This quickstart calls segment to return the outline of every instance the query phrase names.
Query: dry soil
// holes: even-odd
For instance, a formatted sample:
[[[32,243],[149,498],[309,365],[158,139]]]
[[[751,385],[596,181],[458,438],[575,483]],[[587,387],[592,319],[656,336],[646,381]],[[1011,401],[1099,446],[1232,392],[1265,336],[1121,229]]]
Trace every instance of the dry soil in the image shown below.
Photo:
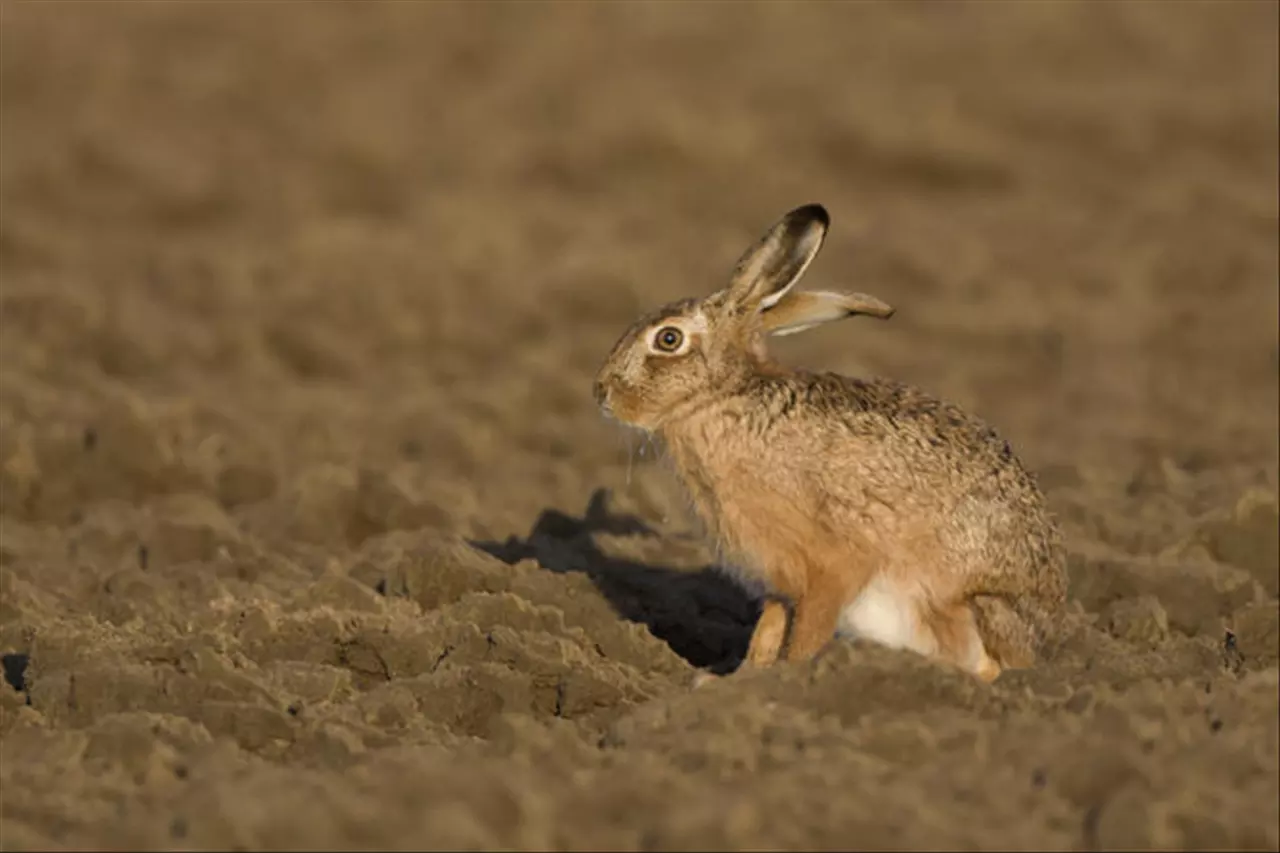
[[[0,847],[70,848],[907,849],[1278,848],[1278,688],[1277,3],[579,2],[569,3],[4,3],[0,12],[0,364],[0,523]],[[779,342],[785,363],[902,378],[970,407],[999,427],[1039,476],[1069,542],[1071,589],[1064,633],[1041,665],[986,686],[906,653],[842,643],[819,660],[688,689],[696,666],[727,668],[748,638],[756,605],[719,575],[655,449],[602,421],[590,396],[591,375],[638,312],[719,286],[740,250],[787,208],[817,200],[829,207],[834,228],[806,283],[868,290],[898,307],[891,322],[849,321]]]

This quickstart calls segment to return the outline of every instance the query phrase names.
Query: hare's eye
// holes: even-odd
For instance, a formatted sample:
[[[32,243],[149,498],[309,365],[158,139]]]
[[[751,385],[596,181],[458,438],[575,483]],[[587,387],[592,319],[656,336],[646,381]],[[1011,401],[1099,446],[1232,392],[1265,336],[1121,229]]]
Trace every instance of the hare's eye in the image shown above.
[[[654,343],[657,349],[664,352],[674,352],[680,347],[684,340],[683,332],[679,329],[672,326],[668,326],[659,330],[655,336]]]

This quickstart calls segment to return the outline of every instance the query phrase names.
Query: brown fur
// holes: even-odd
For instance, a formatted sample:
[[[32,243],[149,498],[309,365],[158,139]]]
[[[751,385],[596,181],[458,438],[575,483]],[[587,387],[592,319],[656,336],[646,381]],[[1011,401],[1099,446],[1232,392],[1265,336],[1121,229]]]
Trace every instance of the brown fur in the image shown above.
[[[806,328],[861,312],[888,318],[893,309],[865,294],[794,294],[791,290],[820,247],[829,221],[823,208],[811,205],[793,210],[740,259],[729,286],[701,300],[685,299],[644,317],[623,334],[599,372],[595,392],[602,406],[619,420],[658,433],[709,532],[735,571],[777,597],[766,604],[747,658],[752,666],[813,657],[837,632],[843,611],[874,583],[884,590],[909,591],[914,636],[909,646],[991,681],[1002,668],[1031,666],[1066,596],[1061,539],[1035,482],[1000,435],[979,419],[918,389],[892,381],[788,370],[769,359],[763,342],[766,333]],[[682,343],[675,352],[664,352],[655,340],[668,326],[678,329]]]

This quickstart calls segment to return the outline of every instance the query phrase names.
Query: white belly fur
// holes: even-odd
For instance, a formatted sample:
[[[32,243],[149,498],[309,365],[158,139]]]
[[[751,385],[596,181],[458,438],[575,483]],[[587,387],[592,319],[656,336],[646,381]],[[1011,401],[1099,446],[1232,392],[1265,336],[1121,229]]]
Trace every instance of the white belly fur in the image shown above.
[[[933,653],[935,644],[930,632],[922,631],[914,596],[911,591],[878,576],[867,585],[857,598],[845,607],[841,614],[837,632],[841,637],[865,639],[891,648],[911,649],[923,654]]]

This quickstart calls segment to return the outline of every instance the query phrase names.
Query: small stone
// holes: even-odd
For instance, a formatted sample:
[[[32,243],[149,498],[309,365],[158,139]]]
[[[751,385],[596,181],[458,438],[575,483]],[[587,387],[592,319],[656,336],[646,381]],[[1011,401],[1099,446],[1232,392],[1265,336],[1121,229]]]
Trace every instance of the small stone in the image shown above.
[[[1107,631],[1117,638],[1133,643],[1150,646],[1155,646],[1167,639],[1169,632],[1168,615],[1159,599],[1152,595],[1144,594],[1130,599],[1121,599],[1111,604],[1104,615]]]
[[[1244,494],[1230,513],[1219,513],[1206,519],[1194,538],[1195,543],[1203,546],[1216,560],[1246,569],[1272,598],[1280,596],[1280,507],[1274,494],[1260,489],[1254,489]]]

